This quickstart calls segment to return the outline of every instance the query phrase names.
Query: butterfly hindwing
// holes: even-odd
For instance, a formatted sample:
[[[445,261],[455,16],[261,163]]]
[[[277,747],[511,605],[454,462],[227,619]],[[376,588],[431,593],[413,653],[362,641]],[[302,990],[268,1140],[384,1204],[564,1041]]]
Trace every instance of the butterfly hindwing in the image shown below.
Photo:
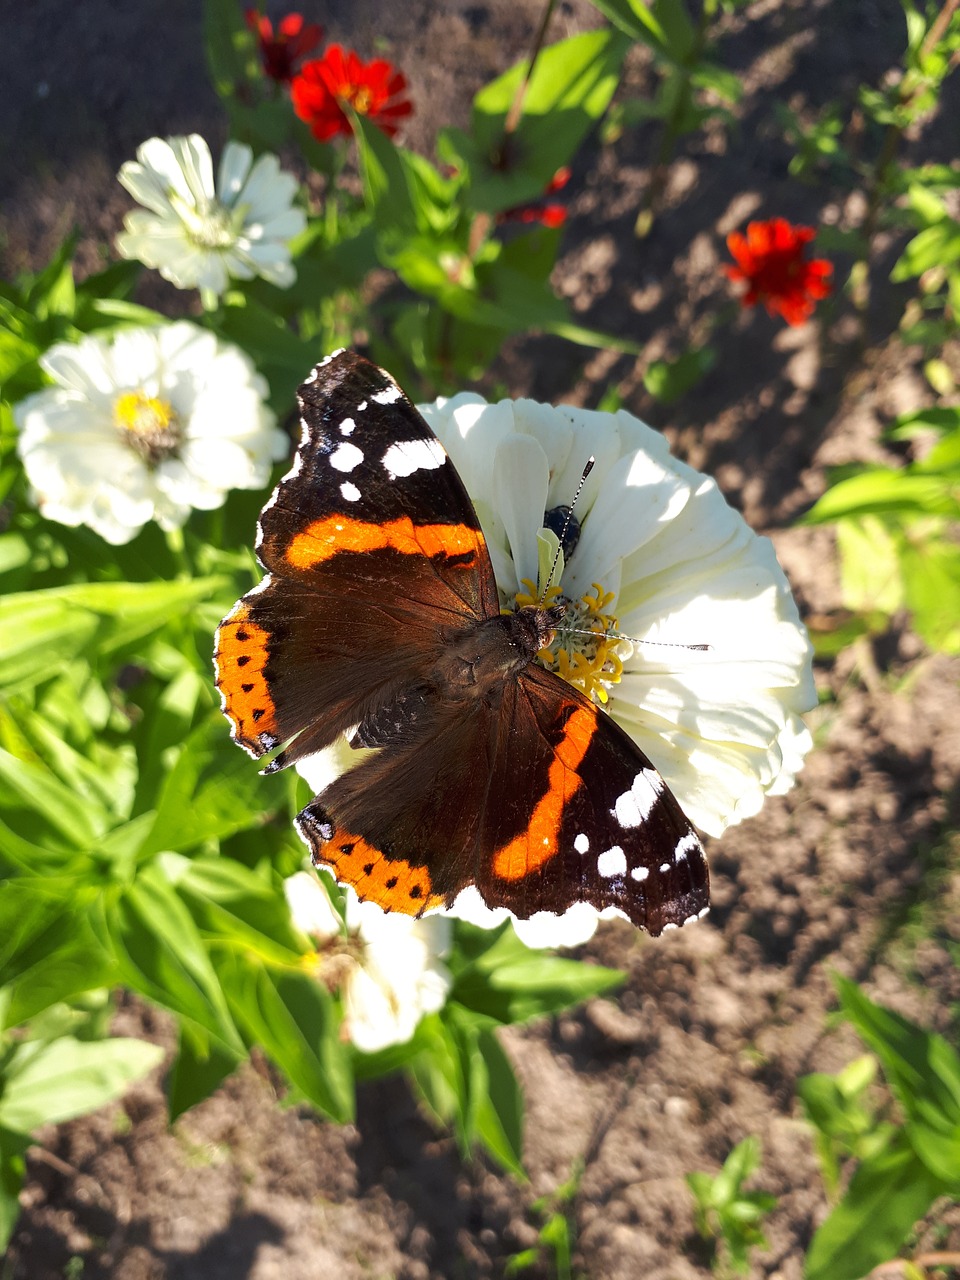
[[[339,779],[304,810],[297,822],[316,859],[333,867],[338,878],[387,909],[416,915],[434,906],[451,906],[461,892],[474,886],[488,907],[506,907],[520,919],[543,911],[558,915],[584,901],[600,910],[613,906],[653,935],[704,913],[709,899],[707,870],[701,843],[657,771],[611,719],[556,676],[532,666],[505,686],[494,707],[480,703],[453,716],[429,698],[421,707],[417,732]]]

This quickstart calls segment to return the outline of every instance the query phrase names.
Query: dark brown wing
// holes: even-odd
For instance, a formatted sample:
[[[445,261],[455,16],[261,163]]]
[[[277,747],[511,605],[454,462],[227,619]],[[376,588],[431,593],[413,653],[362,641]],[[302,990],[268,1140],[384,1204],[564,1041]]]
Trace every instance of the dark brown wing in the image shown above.
[[[542,911],[561,914],[576,903],[587,902],[599,909],[614,907],[654,935],[706,913],[709,899],[708,875],[701,843],[658,773],[623,731],[603,712],[554,675],[532,665],[504,684],[499,697],[467,709],[432,700],[424,706],[415,739],[377,755],[335,782],[299,815],[298,826],[318,862],[330,865],[339,879],[386,909],[414,915],[432,907],[452,905],[459,893],[474,885],[489,908],[505,907],[521,919]]]
[[[452,634],[499,609],[493,570],[472,503],[439,441],[394,381],[380,369],[352,352],[339,352],[319,364],[297,393],[304,436],[293,466],[262,512],[256,550],[268,576],[239,602],[218,628],[215,658],[218,685],[235,740],[255,757],[290,742],[269,768],[279,768],[334,741],[344,731],[417,684]]]

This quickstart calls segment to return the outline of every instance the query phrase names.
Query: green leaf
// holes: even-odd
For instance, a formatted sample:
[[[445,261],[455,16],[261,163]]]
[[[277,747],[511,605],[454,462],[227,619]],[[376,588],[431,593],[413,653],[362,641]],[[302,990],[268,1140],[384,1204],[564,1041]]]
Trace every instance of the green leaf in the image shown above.
[[[716,349],[710,346],[689,349],[673,361],[653,361],[643,376],[644,385],[651,395],[663,403],[672,404],[693,387],[714,367],[717,359]]]
[[[834,979],[844,1014],[879,1059],[888,1082],[908,1116],[907,1134],[915,1144],[914,1149],[934,1176],[946,1182],[953,1181],[960,1187],[960,1058],[943,1037],[927,1031],[892,1011],[871,1001],[853,982],[835,974]]]
[[[960,547],[949,541],[946,530],[939,527],[922,536],[919,529],[909,531],[902,543],[900,557],[906,604],[911,613],[914,628],[932,649],[947,653],[960,653]]]
[[[109,652],[128,645],[164,625],[172,617],[189,612],[192,606],[223,589],[225,579],[206,578],[189,581],[138,583],[85,583],[9,595],[0,600],[0,684],[31,683],[48,677],[55,670],[84,651]]]
[[[241,8],[231,0],[204,0],[203,13],[204,49],[213,86],[218,95],[226,101],[232,102],[239,84],[251,85],[254,80],[254,38],[241,19]]]
[[[890,279],[894,282],[900,282],[921,275],[932,267],[947,268],[960,259],[960,224],[948,219],[924,229],[908,243],[903,253],[891,271]]]
[[[840,557],[842,599],[845,606],[863,615],[877,611],[890,616],[904,605],[904,587],[900,561],[901,540],[879,517],[869,516],[861,519],[841,519],[837,524],[837,540]]]
[[[895,1257],[916,1222],[926,1214],[934,1200],[949,1189],[931,1173],[914,1151],[903,1134],[897,1134],[881,1153],[861,1162],[842,1200],[816,1232],[806,1257],[805,1280],[859,1280],[876,1266]]]
[[[112,906],[105,903],[100,920],[105,941],[115,956],[123,981],[141,994],[182,1017],[191,1018],[230,1050],[240,1056],[244,1048],[231,1018],[224,993],[201,936],[187,908],[157,866],[148,866]]]
[[[331,995],[317,978],[302,972],[273,972],[260,965],[232,956],[223,970],[232,1010],[250,1043],[260,1045],[306,1098],[339,1123],[349,1123],[355,1115],[354,1089],[348,1054],[339,1037],[340,1022]]]
[[[425,158],[397,146],[366,116],[354,116],[353,124],[359,150],[366,202],[380,230],[415,232],[427,235],[442,235],[453,227],[460,211],[452,202],[459,183],[442,176]]]
[[[476,1130],[478,1138],[503,1167],[524,1181],[526,1176],[522,1161],[524,1107],[522,1091],[511,1064],[493,1030],[480,1031],[477,1043],[486,1071],[486,1087],[478,1101],[476,1112]]]
[[[960,502],[951,494],[941,478],[918,473],[914,470],[871,467],[840,481],[829,489],[802,519],[801,524],[829,523],[848,516],[861,516],[871,514],[911,515],[924,514],[960,515]]]
[[[96,937],[83,906],[83,891],[72,880],[65,883],[63,900],[52,896],[45,883],[26,878],[7,882],[3,889],[0,924],[6,944],[0,946],[0,983],[6,988],[7,1000],[1,1023],[7,1027],[19,1025],[50,1007],[84,992],[116,984],[118,973]]]
[[[227,946],[278,965],[297,966],[301,959],[301,949],[290,919],[290,914],[281,886],[227,857],[198,857],[190,859],[174,854],[163,854],[160,860],[162,867],[204,933],[220,947]]]
[[[183,742],[179,757],[163,783],[152,828],[145,839],[139,855],[142,859],[165,850],[184,851],[210,839],[223,839],[231,834],[262,822],[286,802],[286,791],[274,778],[265,778],[258,774],[248,758],[231,740],[226,722],[219,712],[213,712]]]
[[[213,1039],[200,1028],[188,1022],[180,1022],[179,1051],[171,1069],[167,1084],[168,1105],[171,1122],[195,1105],[209,1097],[235,1069],[241,1059],[238,1055],[229,1051],[218,1041]]]
[[[0,1099],[0,1126],[25,1134],[45,1124],[61,1122],[89,1112],[121,1096],[131,1082],[142,1077],[159,1064],[165,1053],[160,1046],[134,1039],[120,1038],[85,1043],[68,1036],[49,1043],[29,1042],[17,1047],[8,1061],[4,1091]]]
[[[54,773],[44,764],[20,759],[0,749],[0,809],[7,810],[10,821],[18,822],[24,818],[28,818],[31,834],[58,851],[89,849],[108,828],[108,819],[102,808],[89,799],[84,800],[58,780]],[[4,839],[0,833],[0,851],[4,850]]]
[[[528,67],[524,61],[482,89],[474,99],[472,140],[461,134],[448,134],[462,152],[471,172],[470,199],[473,207],[494,213],[539,197],[559,169],[569,163],[586,134],[602,117],[618,84],[621,65],[631,41],[620,32],[608,28],[575,36],[541,50],[525,97],[520,122],[500,156],[504,141],[504,127],[513,99]]]
[[[610,990],[622,983],[624,975],[618,971],[552,956],[524,947],[510,930],[498,936],[495,943],[456,976],[450,999],[475,1012],[500,1023],[511,1024],[558,1011]],[[462,926],[458,931],[458,940],[462,935]]]
[[[25,1176],[25,1153],[31,1141],[26,1136],[0,1128],[0,1255],[5,1252],[20,1213],[19,1196]]]

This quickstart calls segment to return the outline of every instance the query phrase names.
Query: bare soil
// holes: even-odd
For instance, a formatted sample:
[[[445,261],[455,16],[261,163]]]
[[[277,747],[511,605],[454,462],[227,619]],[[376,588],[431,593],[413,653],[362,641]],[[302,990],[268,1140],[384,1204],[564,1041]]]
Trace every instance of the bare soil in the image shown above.
[[[587,1168],[572,1210],[578,1272],[591,1280],[690,1280],[710,1274],[709,1253],[696,1236],[684,1172],[717,1169],[737,1140],[758,1133],[764,1162],[753,1184],[780,1197],[751,1275],[800,1280],[804,1252],[827,1207],[809,1132],[794,1097],[798,1076],[838,1068],[862,1050],[848,1028],[827,1029],[832,969],[863,981],[870,993],[935,1029],[956,1034],[960,1004],[960,862],[955,831],[960,817],[960,663],[926,653],[904,621],[878,642],[858,645],[817,670],[823,703],[812,719],[818,745],[794,791],[709,846],[714,906],[708,921],[654,941],[621,922],[607,923],[581,954],[628,973],[619,994],[504,1037],[526,1091],[528,1185],[519,1185],[481,1160],[468,1166],[419,1113],[402,1079],[362,1086],[357,1127],[340,1128],[299,1109],[281,1110],[270,1068],[256,1060],[169,1130],[159,1072],[114,1107],[48,1131],[30,1157],[21,1220],[3,1266],[4,1280],[161,1280],[315,1280],[319,1277],[461,1280],[501,1275],[508,1256],[536,1242],[535,1198],[553,1192],[583,1159]],[[864,342],[842,295],[826,309],[824,325],[791,330],[761,313],[741,313],[715,336],[721,355],[715,370],[673,410],[651,401],[640,378],[648,360],[679,353],[730,295],[721,271],[724,235],[754,215],[847,226],[858,201],[828,181],[806,187],[793,180],[772,106],[777,99],[808,111],[831,99],[852,100],[859,82],[878,84],[897,62],[905,38],[900,6],[875,0],[759,0],[725,22],[721,56],[745,84],[736,134],[713,127],[682,145],[668,180],[666,212],[644,242],[632,235],[655,137],[647,128],[583,149],[569,187],[571,212],[556,281],[580,322],[644,342],[641,360],[539,338],[509,344],[491,376],[518,394],[592,405],[614,384],[627,407],[665,430],[679,453],[713,474],[755,527],[771,534],[806,614],[826,615],[839,601],[831,534],[787,527],[823,489],[827,465],[883,456],[878,433],[893,415],[931,401],[916,353],[889,339],[904,301],[886,280],[899,243],[891,237],[875,266],[875,302]],[[81,229],[79,264],[88,271],[105,258],[128,203],[113,175],[145,137],[197,130],[219,146],[226,129],[203,69],[199,5],[183,0],[42,0],[0,6],[6,86],[0,97],[0,264],[5,275],[42,263],[74,223]],[[427,152],[441,123],[466,123],[472,92],[527,50],[539,14],[535,0],[392,4],[343,0],[301,7],[361,53],[383,50],[408,72],[417,108],[408,139]],[[957,83],[950,83],[938,115],[904,155],[951,160],[951,121],[960,118]],[[121,1003],[116,1030],[173,1044],[166,1017],[133,1001]],[[917,1243],[960,1249],[960,1209],[941,1203],[920,1230]],[[559,4],[550,39],[599,25],[586,0]],[[648,56],[633,52],[622,94],[649,94],[655,82]],[[155,283],[152,303],[183,306]]]

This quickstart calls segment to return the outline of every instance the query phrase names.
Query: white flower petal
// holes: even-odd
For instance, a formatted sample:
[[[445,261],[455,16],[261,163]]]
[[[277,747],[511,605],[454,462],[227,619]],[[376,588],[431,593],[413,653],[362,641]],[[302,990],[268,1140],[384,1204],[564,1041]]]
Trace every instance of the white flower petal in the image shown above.
[[[292,922],[297,929],[310,936],[322,940],[338,937],[342,932],[340,917],[334,908],[326,891],[316,875],[302,870],[285,879],[283,885],[284,893],[290,912]]]
[[[522,589],[523,578],[537,585],[538,572],[536,536],[543,524],[549,480],[549,468],[546,454],[537,440],[530,436],[514,435],[501,442],[497,449],[494,461],[493,482],[500,497],[498,510],[512,558],[515,575],[514,581],[497,580],[511,595]]]

